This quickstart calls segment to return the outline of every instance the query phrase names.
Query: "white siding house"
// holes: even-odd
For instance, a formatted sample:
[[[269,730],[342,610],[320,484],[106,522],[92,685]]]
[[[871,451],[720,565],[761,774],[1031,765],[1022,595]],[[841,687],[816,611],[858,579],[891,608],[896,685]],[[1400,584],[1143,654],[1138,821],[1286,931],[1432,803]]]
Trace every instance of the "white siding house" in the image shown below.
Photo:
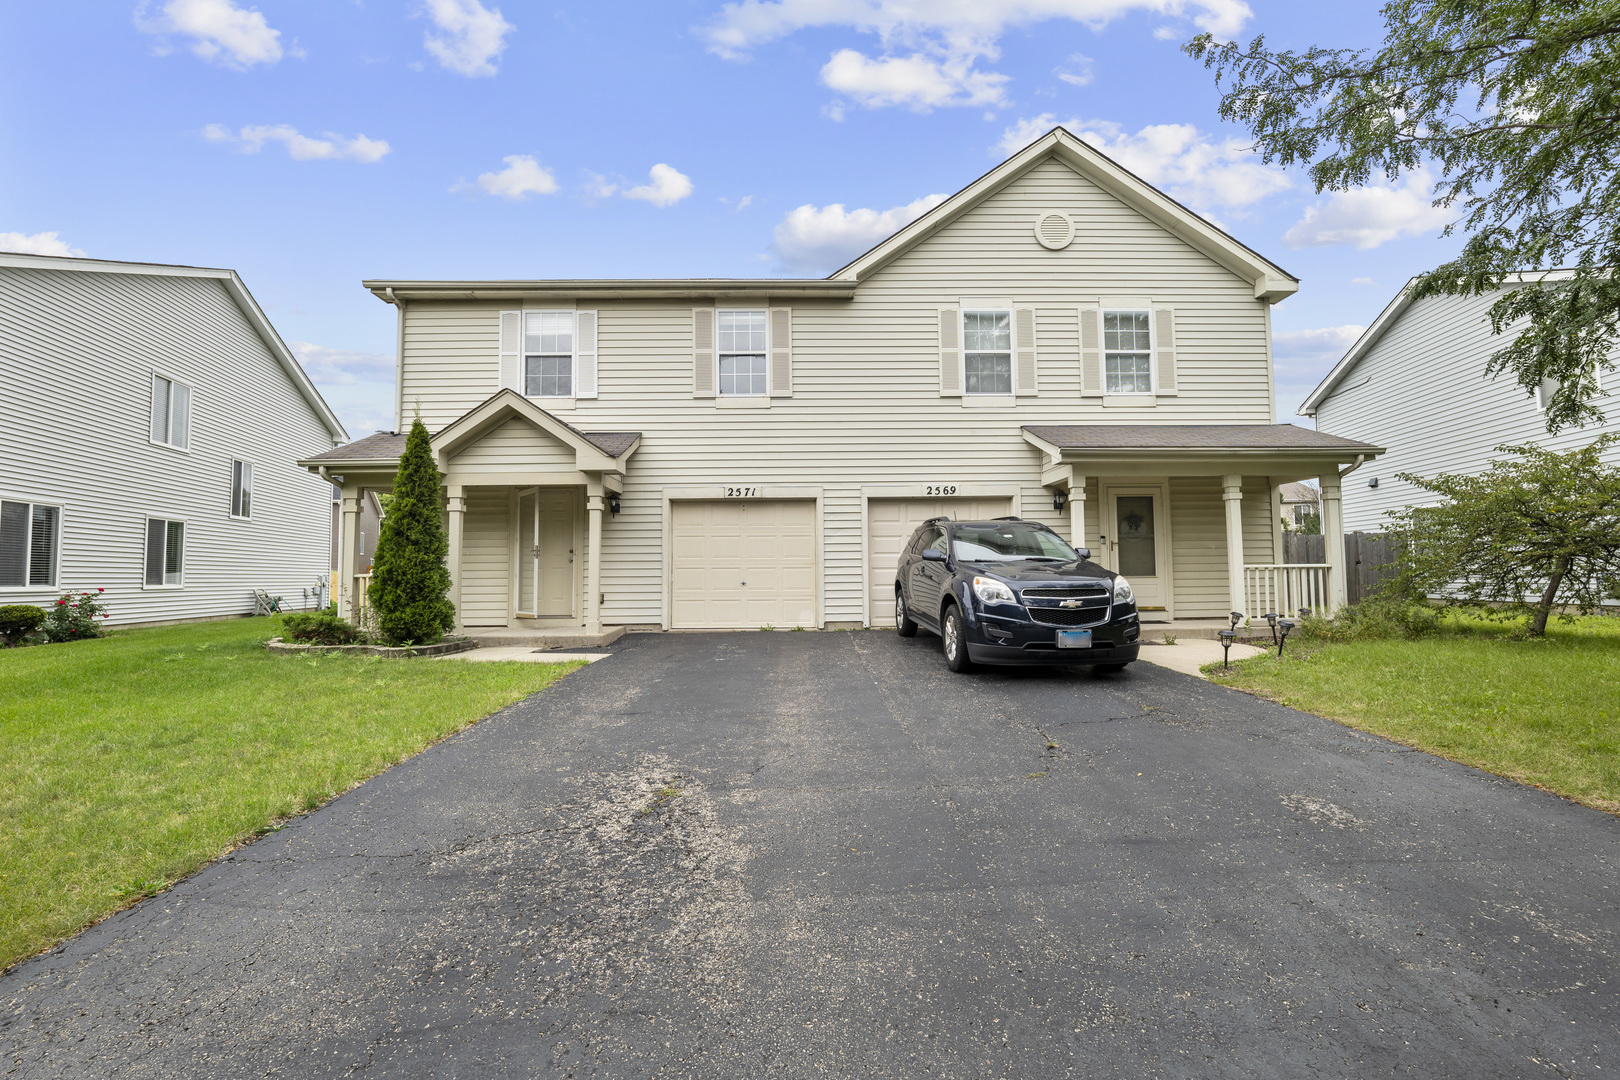
[[[1487,312],[1500,294],[1412,299],[1407,287],[1391,302],[1301,406],[1300,414],[1314,418],[1319,431],[1388,447],[1388,453],[1344,480],[1343,506],[1345,530],[1376,532],[1386,527],[1388,512],[1439,499],[1396,475],[1483,474],[1498,457],[1495,446],[1535,444],[1560,452],[1584,446],[1606,431],[1620,430],[1620,418],[1613,404],[1605,401],[1608,425],[1546,434],[1543,393],[1527,394],[1508,373],[1494,378],[1486,374],[1488,359],[1512,339],[1492,334]],[[1612,396],[1620,390],[1620,372],[1600,372],[1601,387]],[[1610,449],[1610,459],[1620,464],[1620,446]]]
[[[329,556],[331,487],[294,463],[344,441],[347,435],[233,271],[0,253],[0,603],[50,604],[63,590],[104,590],[113,626],[249,614],[255,586],[294,599],[324,576]]]
[[[1325,474],[1379,449],[1274,422],[1269,307],[1297,290],[1293,277],[1058,128],[825,280],[367,281],[365,286],[400,312],[399,421],[421,415],[443,472],[457,610],[466,627],[810,628],[885,625],[892,619],[896,554],[916,524],[935,514],[980,518],[1011,514],[1048,523],[1131,577],[1147,620],[1219,618],[1232,609],[1266,610],[1252,589],[1272,580],[1280,552],[1276,485]],[[356,514],[363,491],[389,485],[404,436],[378,435],[305,460],[306,467],[342,481],[346,521]],[[354,582],[355,556],[346,540],[343,579]],[[1316,573],[1324,603],[1334,575]]]

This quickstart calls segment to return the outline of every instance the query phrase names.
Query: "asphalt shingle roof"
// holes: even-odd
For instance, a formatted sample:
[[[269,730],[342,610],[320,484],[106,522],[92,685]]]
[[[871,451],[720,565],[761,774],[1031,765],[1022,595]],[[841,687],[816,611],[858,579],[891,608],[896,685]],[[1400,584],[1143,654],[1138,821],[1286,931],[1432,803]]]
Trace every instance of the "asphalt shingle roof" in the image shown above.
[[[339,464],[360,461],[397,460],[404,451],[407,435],[393,432],[378,432],[304,460],[326,464]],[[607,454],[616,458],[623,454],[640,436],[640,432],[579,432],[585,439]]]

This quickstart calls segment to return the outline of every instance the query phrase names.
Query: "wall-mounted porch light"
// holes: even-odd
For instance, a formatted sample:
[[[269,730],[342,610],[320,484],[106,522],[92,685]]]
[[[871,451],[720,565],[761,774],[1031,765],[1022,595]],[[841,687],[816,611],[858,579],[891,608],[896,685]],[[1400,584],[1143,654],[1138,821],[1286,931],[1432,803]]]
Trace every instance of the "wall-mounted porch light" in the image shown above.
[[[1068,497],[1067,491],[1063,489],[1055,489],[1053,496],[1053,507],[1054,511],[1061,512],[1065,507]]]
[[[621,499],[619,493],[609,492],[607,496],[608,507],[611,515],[616,516],[621,512]]]

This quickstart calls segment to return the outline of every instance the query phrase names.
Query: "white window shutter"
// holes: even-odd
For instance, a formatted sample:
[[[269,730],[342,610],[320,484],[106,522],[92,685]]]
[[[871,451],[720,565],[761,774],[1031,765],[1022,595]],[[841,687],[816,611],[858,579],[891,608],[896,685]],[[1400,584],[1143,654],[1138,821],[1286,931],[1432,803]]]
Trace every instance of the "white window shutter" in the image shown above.
[[[715,398],[716,361],[715,356],[715,313],[713,309],[693,309],[693,397],[698,398]]]
[[[792,376],[791,323],[791,308],[771,308],[769,312],[769,393],[771,397],[791,397],[793,392]]]
[[[962,357],[960,337],[960,312],[953,307],[938,310],[939,333],[940,395],[950,397],[962,397]]]
[[[1102,396],[1103,392],[1100,320],[1100,309],[1096,307],[1083,307],[1079,309],[1081,374],[1081,396]]]
[[[500,311],[499,316],[499,388],[511,389],[519,393],[523,392],[521,349],[523,328],[521,311]]]
[[[183,449],[189,448],[190,411],[190,389],[182,383],[172,383],[171,445]]]
[[[1029,396],[1038,394],[1035,310],[1026,308],[1014,310],[1014,389],[1017,396]]]
[[[598,393],[598,313],[594,310],[581,310],[576,312],[576,348],[575,397],[580,398],[596,398]]]
[[[1177,369],[1175,323],[1175,311],[1169,308],[1154,308],[1154,325],[1156,358],[1155,387],[1157,392],[1172,392],[1177,390]]]

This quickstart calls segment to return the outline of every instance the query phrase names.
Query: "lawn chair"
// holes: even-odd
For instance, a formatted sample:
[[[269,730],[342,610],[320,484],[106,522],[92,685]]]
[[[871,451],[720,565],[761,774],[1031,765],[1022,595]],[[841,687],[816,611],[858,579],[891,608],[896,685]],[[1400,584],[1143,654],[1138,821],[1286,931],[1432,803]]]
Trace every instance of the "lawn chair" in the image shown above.
[[[255,588],[253,592],[255,601],[254,615],[266,615],[282,613],[284,609],[283,604],[283,598],[270,596],[265,590]]]

